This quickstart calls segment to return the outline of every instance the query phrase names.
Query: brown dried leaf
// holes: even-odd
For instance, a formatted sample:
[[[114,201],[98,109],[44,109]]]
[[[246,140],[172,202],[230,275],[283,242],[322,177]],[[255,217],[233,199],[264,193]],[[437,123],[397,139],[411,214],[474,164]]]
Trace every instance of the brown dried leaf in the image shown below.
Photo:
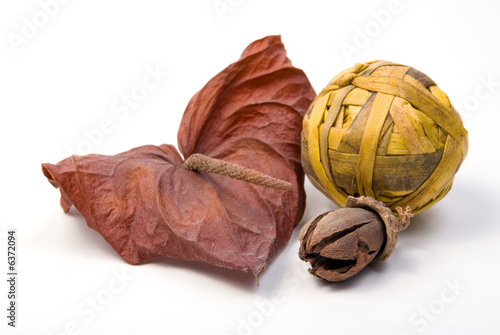
[[[87,221],[88,226],[99,232],[126,261],[133,264],[147,262],[159,255],[206,262],[225,267],[252,272],[256,275],[264,268],[271,257],[289,240],[293,228],[302,216],[305,204],[304,177],[300,162],[300,136],[302,117],[315,95],[305,74],[291,65],[279,36],[270,36],[252,43],[243,53],[239,61],[233,63],[207,83],[191,100],[184,114],[178,134],[179,148],[184,157],[197,153],[235,163],[287,181],[294,185],[294,191],[283,191],[250,184],[210,173],[184,170],[182,157],[172,145],[144,146],[113,156],[96,155],[72,156],[55,165],[42,164],[43,173],[55,187],[59,187],[61,192],[61,205],[66,212],[73,204]]]

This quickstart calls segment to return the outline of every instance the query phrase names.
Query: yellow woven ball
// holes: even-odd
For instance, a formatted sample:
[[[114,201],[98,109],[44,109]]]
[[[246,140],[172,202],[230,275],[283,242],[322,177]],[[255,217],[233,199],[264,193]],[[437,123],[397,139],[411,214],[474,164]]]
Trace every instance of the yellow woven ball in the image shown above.
[[[343,206],[348,195],[358,196],[363,195],[373,197],[383,202],[394,211],[397,206],[410,207],[415,214],[438,202],[451,188],[454,176],[465,157],[468,149],[468,134],[458,113],[451,104],[446,94],[427,76],[414,68],[385,61],[377,61],[359,64],[338,74],[315,98],[303,120],[302,143],[302,163],[307,175],[313,184],[336,203]]]

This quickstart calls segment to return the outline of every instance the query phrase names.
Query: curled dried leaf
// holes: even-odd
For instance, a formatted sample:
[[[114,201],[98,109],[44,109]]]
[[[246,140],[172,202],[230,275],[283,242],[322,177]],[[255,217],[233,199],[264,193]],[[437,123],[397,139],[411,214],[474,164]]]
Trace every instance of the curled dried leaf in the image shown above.
[[[148,262],[159,255],[206,262],[224,267],[253,272],[256,276],[264,268],[271,257],[289,241],[292,230],[302,216],[305,204],[304,176],[300,161],[300,135],[302,118],[315,94],[305,74],[291,65],[279,36],[270,36],[253,43],[244,51],[240,59],[217,75],[191,99],[184,114],[178,134],[179,150],[185,158],[197,153],[235,164],[290,183],[293,190],[281,190],[260,186],[203,171],[189,171],[183,167],[184,161],[179,152],[171,145],[144,146],[113,156],[96,155],[72,156],[56,164],[42,164],[42,171],[51,183],[61,191],[61,205],[66,212],[73,204],[83,216],[91,228],[99,232],[126,261],[133,264]]]

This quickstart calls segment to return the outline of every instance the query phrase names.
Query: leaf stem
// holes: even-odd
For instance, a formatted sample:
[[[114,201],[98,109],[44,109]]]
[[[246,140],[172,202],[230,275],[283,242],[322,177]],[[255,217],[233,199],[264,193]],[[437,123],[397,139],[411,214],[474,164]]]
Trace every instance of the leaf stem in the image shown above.
[[[198,153],[196,153],[189,156],[183,164],[183,168],[186,170],[200,170],[217,174],[258,185],[276,189],[289,191],[293,189],[293,184],[289,182],[269,176],[258,171],[247,168],[240,165],[214,158],[209,157]]]

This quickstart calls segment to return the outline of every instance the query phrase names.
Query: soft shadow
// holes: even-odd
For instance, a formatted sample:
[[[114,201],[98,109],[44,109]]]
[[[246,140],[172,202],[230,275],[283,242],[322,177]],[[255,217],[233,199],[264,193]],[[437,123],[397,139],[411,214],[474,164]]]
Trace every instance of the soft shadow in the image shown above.
[[[100,250],[98,251],[107,257],[123,260],[119,255],[103,237],[99,233],[88,226],[86,221],[77,209],[73,205],[68,212],[63,215],[70,218],[67,218],[67,223],[75,226],[72,228],[77,230],[77,234],[75,234],[79,239],[84,240],[87,245],[89,249],[96,250]]]
[[[254,290],[257,286],[257,281],[251,272],[244,272],[220,267],[199,261],[191,261],[173,258],[159,255],[147,263],[132,266],[151,266],[158,265],[167,268],[174,268],[187,270],[203,274],[212,278],[216,278],[222,282],[226,282],[231,285],[238,287],[244,290]],[[94,248],[99,249],[102,253],[121,260],[126,263],[120,256],[104,239],[101,235],[89,227],[84,219],[76,209],[73,208],[66,214],[72,217],[72,221],[78,222],[69,222],[77,224],[79,232],[79,237],[89,242],[89,248]]]
[[[220,267],[199,261],[189,261],[181,259],[176,259],[163,256],[159,256],[146,263],[138,265],[129,265],[132,266],[159,266],[163,268],[167,271],[172,268],[182,269],[202,274],[211,278],[215,278],[221,282],[225,282],[241,289],[251,291],[257,289],[257,280],[251,272],[243,273],[245,272]],[[103,257],[111,257],[119,260],[127,264],[104,239],[99,233],[88,227],[86,221],[76,208],[72,207],[69,212],[64,215],[67,216],[67,224],[72,224],[76,225],[77,235],[79,239],[85,240],[89,248],[94,249],[99,249],[99,253],[103,253]]]
[[[500,234],[500,226],[498,223],[496,198],[498,191],[491,188],[491,185],[481,185],[469,183],[464,181],[455,185],[446,197],[429,209],[416,215],[411,221],[411,225],[400,235],[413,236],[421,236],[423,240],[425,237],[441,229],[450,229],[450,239],[442,242],[462,240],[480,239],[489,237],[493,234]]]
[[[399,237],[400,242],[389,259],[375,266],[369,266],[356,275],[342,282],[332,283],[316,278],[315,283],[319,288],[334,291],[340,291],[353,289],[370,290],[389,285],[392,280],[397,280],[400,275],[418,273],[421,264],[414,258],[412,252],[421,249],[429,238],[437,234],[448,237],[439,242],[444,246],[464,241],[472,241],[490,238],[492,234],[500,234],[495,200],[498,193],[491,185],[485,184],[481,185],[476,182],[461,180],[460,183],[455,183],[451,191],[439,202],[432,207],[423,212],[419,213],[412,218],[411,223],[407,230],[400,233]],[[335,210],[336,206],[318,192],[314,193],[308,200],[307,218],[302,220],[298,230],[310,219],[328,210]]]
[[[299,229],[307,222],[317,216],[326,212],[334,210],[339,208],[339,207],[311,184],[307,178],[304,187],[305,185],[306,195],[306,208],[302,219],[296,229]]]
[[[383,280],[385,272],[382,264],[374,266],[368,266],[352,277],[340,282],[329,282],[319,278],[316,278],[316,283],[317,287],[322,289],[334,292],[337,291],[342,291],[351,290],[355,288],[359,291],[360,290],[364,291],[373,290],[373,289],[377,290],[384,286],[391,285]],[[374,271],[376,267],[378,269]]]
[[[198,261],[187,261],[187,260],[171,258],[163,256],[161,256],[150,262],[166,268],[173,268],[187,270],[192,272],[201,274],[210,278],[216,279],[221,282],[225,282],[230,285],[246,291],[253,291],[257,289],[257,281],[251,272],[246,272],[225,268],[219,267],[215,265]],[[148,266],[146,264],[141,266]]]

